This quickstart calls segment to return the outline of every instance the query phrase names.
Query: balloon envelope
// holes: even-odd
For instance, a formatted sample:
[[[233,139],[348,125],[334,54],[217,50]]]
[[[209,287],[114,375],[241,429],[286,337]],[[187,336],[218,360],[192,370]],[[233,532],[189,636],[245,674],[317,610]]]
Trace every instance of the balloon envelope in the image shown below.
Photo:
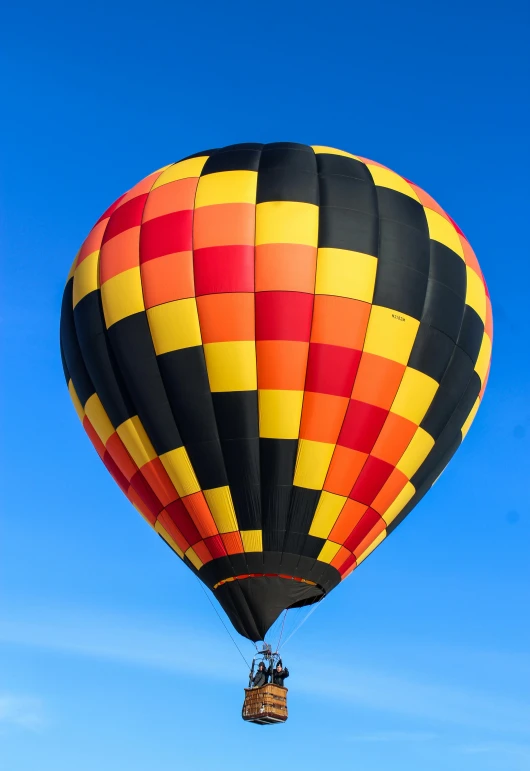
[[[332,148],[278,143],[237,145],[198,154],[152,173],[115,202],[96,223],[77,255],[66,284],[61,317],[61,353],[70,394],[90,440],[123,492],[163,539],[213,592],[239,632],[252,640],[260,640],[283,609],[317,602],[356,568],[404,518],[430,488],[460,444],[475,415],[485,387],[491,353],[492,317],[487,290],[475,255],[460,229],[426,192],[382,165]]]

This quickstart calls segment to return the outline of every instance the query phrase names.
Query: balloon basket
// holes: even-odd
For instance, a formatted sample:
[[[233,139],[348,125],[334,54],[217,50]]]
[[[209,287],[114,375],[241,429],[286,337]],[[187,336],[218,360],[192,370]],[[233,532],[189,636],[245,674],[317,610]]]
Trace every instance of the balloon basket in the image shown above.
[[[287,688],[271,684],[268,684],[260,687],[245,689],[245,699],[242,711],[242,716],[243,720],[263,725],[277,723],[282,723],[286,721],[288,717],[287,700]]]

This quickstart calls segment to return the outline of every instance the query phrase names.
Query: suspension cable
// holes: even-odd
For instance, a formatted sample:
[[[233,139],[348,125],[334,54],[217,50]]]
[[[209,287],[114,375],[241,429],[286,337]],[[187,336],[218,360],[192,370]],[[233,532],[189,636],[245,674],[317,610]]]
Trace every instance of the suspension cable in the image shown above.
[[[282,623],[279,637],[278,642],[276,647],[276,651],[279,651],[280,647],[281,640],[283,635],[287,614],[287,610],[288,609],[284,610],[283,619]]]
[[[293,636],[309,618],[314,612],[317,608],[320,605],[327,595],[323,595],[323,597],[314,604],[311,610],[292,631],[283,644],[283,648]]]
[[[222,624],[224,628],[246,665],[249,670],[250,666],[229,630],[207,592],[199,578],[195,576],[201,588]]]

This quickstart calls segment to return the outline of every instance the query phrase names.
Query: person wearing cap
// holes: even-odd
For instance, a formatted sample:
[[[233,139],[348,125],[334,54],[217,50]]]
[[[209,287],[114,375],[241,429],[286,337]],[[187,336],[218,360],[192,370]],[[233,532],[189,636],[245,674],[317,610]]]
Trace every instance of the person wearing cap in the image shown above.
[[[271,677],[271,683],[280,687],[284,687],[284,680],[289,676],[289,672],[287,668],[283,668],[282,660],[278,660],[277,664],[273,671],[271,666],[268,673]]]

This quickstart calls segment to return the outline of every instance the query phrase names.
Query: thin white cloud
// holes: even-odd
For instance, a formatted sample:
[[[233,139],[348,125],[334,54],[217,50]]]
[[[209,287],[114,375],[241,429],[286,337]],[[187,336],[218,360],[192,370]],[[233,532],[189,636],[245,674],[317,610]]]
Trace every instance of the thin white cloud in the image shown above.
[[[128,618],[61,609],[43,614],[25,608],[26,617],[0,622],[0,642],[37,647],[57,652],[107,660],[126,665],[154,668],[177,674],[233,682],[239,677],[245,677],[245,666],[223,632],[208,635],[188,627],[164,626],[152,619],[135,619],[134,624]],[[487,731],[490,737],[530,736],[530,703],[504,698],[497,693],[467,688],[461,684],[421,682],[421,668],[412,675],[406,672],[353,666],[349,660],[343,666],[327,663],[324,676],[307,677],[315,667],[315,660],[297,656],[293,668],[293,689],[296,695],[351,704],[361,709],[443,724],[450,724]],[[239,638],[238,642],[248,660],[252,655],[252,646]],[[296,677],[296,671],[305,673],[303,677]]]
[[[347,737],[347,741],[358,743],[390,743],[397,742],[412,743],[430,741],[437,739],[437,734],[431,732],[388,730],[390,731],[382,731],[358,735]]]
[[[68,654],[79,655],[131,665],[160,669],[170,672],[212,676],[227,680],[228,672],[218,667],[218,660],[222,655],[226,661],[232,654],[221,641],[196,633],[193,629],[155,626],[150,619],[138,620],[138,625],[118,616],[82,614],[77,611],[50,611],[45,619],[0,621],[0,642],[35,647]]]
[[[418,681],[421,674],[394,673],[372,670],[368,668],[337,667],[327,664],[325,676],[297,684],[297,688],[322,698],[331,698],[361,707],[417,718],[498,732],[519,733],[530,736],[530,703],[507,699],[497,694],[456,685]]]
[[[530,762],[530,744],[525,744],[510,742],[490,741],[488,742],[466,745],[459,748],[462,753],[467,754],[491,754],[510,755],[526,759]]]
[[[530,768],[530,744],[525,744],[508,741],[486,741],[486,742],[471,744],[459,747],[458,750],[462,755],[480,756],[491,763],[495,763],[497,768],[506,769],[510,769],[510,771],[528,771]]]
[[[22,696],[16,694],[5,692],[0,692],[0,728],[4,730],[9,727],[16,727],[34,731],[40,729],[44,723],[42,704],[40,700],[34,697]]]

